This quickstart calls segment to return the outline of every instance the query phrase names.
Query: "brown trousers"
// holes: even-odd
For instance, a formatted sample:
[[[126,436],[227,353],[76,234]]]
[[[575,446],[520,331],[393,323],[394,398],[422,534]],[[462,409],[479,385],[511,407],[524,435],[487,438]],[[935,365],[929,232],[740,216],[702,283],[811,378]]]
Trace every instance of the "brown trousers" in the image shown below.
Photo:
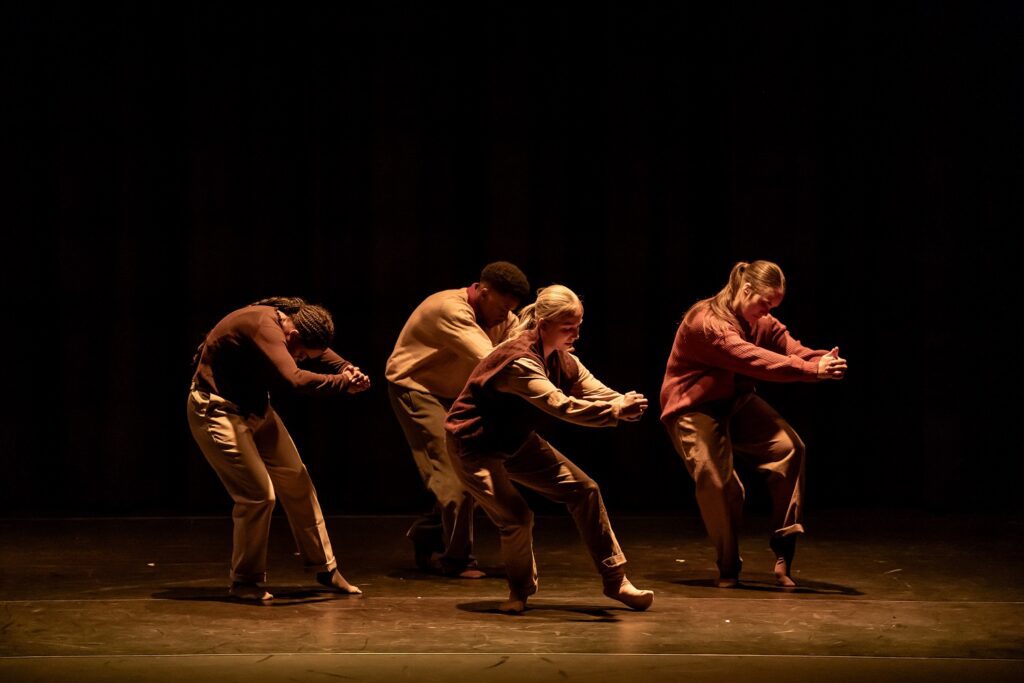
[[[233,581],[262,582],[266,580],[267,550],[272,512],[276,499],[280,499],[305,567],[311,571],[330,571],[337,566],[313,484],[286,428],[271,406],[263,416],[242,416],[235,405],[216,395],[193,389],[189,394],[187,410],[189,424],[196,442],[234,501],[233,516],[233,547],[230,576]]]
[[[734,469],[734,452],[746,458],[766,477],[773,504],[772,520],[773,536],[787,536],[804,532],[800,522],[804,482],[804,464],[805,446],[791,426],[757,394],[748,394],[731,401],[679,415],[669,429],[673,443],[696,484],[696,496],[703,520],[717,552],[717,564],[722,577],[737,577],[743,564],[739,552],[738,537],[744,499],[744,487]]]
[[[440,517],[442,542],[445,548],[439,562],[448,567],[459,568],[474,564],[472,556],[474,501],[456,472],[446,448],[444,422],[452,401],[389,383],[388,392],[392,407],[405,435],[422,480],[437,502],[436,508]],[[414,523],[408,534],[415,541],[421,529],[428,529],[428,518]]]
[[[497,452],[467,452],[460,440],[449,435],[447,441],[449,452],[466,487],[499,530],[503,557],[511,590],[524,598],[536,592],[538,581],[532,534],[534,517],[525,500],[515,488],[513,482],[523,485],[554,501],[566,504],[596,567],[604,580],[618,586],[626,559],[615,537],[597,484],[578,467],[535,432],[513,455]]]

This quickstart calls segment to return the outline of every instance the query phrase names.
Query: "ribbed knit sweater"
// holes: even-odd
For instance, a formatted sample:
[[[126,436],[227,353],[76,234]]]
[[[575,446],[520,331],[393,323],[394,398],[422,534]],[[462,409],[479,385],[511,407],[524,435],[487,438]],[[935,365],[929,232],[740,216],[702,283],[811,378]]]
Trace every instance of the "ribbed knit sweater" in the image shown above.
[[[754,389],[754,380],[764,380],[780,382],[817,381],[818,360],[828,351],[810,349],[789,335],[785,326],[770,314],[760,318],[751,330],[742,322],[740,328],[727,324],[725,333],[717,332],[705,323],[710,313],[705,309],[699,309],[687,315],[679,326],[667,365],[660,394],[663,421],[667,426],[681,413],[707,403],[731,398]]]

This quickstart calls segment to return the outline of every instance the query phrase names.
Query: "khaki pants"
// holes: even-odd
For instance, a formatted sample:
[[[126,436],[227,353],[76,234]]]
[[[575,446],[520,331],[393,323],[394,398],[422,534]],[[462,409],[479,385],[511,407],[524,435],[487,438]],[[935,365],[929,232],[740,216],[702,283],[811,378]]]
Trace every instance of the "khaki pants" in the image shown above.
[[[447,569],[458,570],[475,563],[472,556],[474,501],[456,472],[445,446],[444,421],[452,402],[427,393],[408,389],[389,383],[388,392],[392,407],[404,433],[423,482],[436,500],[441,526],[440,531],[431,517],[419,520],[410,528],[409,535],[415,542],[429,546],[434,536],[441,535],[440,541],[444,548],[440,561]]]
[[[216,395],[193,389],[188,398],[188,420],[194,438],[234,501],[232,517],[234,522],[231,580],[245,582],[262,582],[266,580],[267,550],[272,512],[277,498],[281,500],[305,568],[311,571],[330,571],[337,566],[313,484],[284,425],[271,406],[263,416],[242,416],[235,405]]]
[[[695,482],[698,505],[709,535],[716,549],[718,568],[723,577],[737,577],[742,566],[738,543],[738,534],[744,499],[744,487],[734,469],[733,452],[748,458],[766,478],[773,504],[772,522],[774,538],[804,533],[800,523],[804,481],[804,444],[790,425],[758,395],[749,394],[732,401],[680,415],[669,428],[673,443]]]
[[[597,569],[607,583],[618,586],[626,559],[615,537],[597,484],[580,469],[541,437],[535,433],[511,456],[498,452],[475,453],[466,451],[459,439],[449,436],[447,442],[453,461],[460,465],[457,470],[469,491],[499,530],[503,557],[511,590],[524,598],[537,591],[537,570],[533,550],[533,513],[512,482],[519,483],[555,501],[566,504]]]

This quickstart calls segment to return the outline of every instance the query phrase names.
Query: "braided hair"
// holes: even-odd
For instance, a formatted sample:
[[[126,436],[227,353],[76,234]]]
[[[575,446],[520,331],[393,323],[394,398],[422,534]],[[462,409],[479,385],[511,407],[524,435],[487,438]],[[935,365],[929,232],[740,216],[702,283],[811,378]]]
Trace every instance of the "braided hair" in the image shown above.
[[[324,349],[328,347],[333,339],[335,329],[331,314],[321,306],[309,303],[299,297],[268,297],[249,305],[256,306],[270,306],[287,315],[295,326],[304,345],[310,348],[319,349]]]

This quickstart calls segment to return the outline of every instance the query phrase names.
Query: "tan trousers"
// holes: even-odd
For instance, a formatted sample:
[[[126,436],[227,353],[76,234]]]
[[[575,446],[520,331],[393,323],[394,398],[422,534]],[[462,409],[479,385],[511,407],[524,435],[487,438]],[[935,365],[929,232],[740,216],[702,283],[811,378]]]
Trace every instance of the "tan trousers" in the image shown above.
[[[459,439],[449,436],[447,442],[453,461],[461,465],[457,470],[469,491],[499,530],[503,557],[511,590],[524,598],[537,591],[537,570],[533,549],[533,513],[512,482],[519,483],[557,502],[566,504],[597,569],[605,581],[617,586],[622,576],[626,559],[615,537],[597,484],[578,467],[534,432],[518,451],[511,456],[498,452],[474,453],[465,451]]]
[[[440,559],[442,565],[452,569],[460,569],[475,563],[472,556],[474,501],[456,472],[446,448],[444,422],[452,402],[427,393],[408,389],[389,383],[388,392],[393,410],[401,426],[424,484],[436,499],[441,523],[440,533],[444,551]],[[408,534],[414,541],[429,543],[431,534],[437,531],[429,519],[416,521]]]
[[[804,481],[804,464],[805,446],[791,426],[761,398],[754,394],[748,394],[732,402],[681,414],[670,427],[672,442],[695,482],[696,496],[703,520],[717,552],[718,569],[723,577],[737,577],[742,566],[738,543],[738,536],[744,498],[744,487],[734,469],[734,452],[747,458],[766,477],[773,504],[772,521],[774,538],[804,533],[800,523]]]
[[[188,398],[188,420],[194,438],[234,501],[232,517],[234,522],[231,580],[245,582],[262,582],[266,580],[267,550],[272,512],[277,498],[281,501],[305,567],[311,571],[330,571],[337,566],[313,484],[286,428],[271,406],[263,417],[240,415],[237,406],[216,395],[193,389]]]

